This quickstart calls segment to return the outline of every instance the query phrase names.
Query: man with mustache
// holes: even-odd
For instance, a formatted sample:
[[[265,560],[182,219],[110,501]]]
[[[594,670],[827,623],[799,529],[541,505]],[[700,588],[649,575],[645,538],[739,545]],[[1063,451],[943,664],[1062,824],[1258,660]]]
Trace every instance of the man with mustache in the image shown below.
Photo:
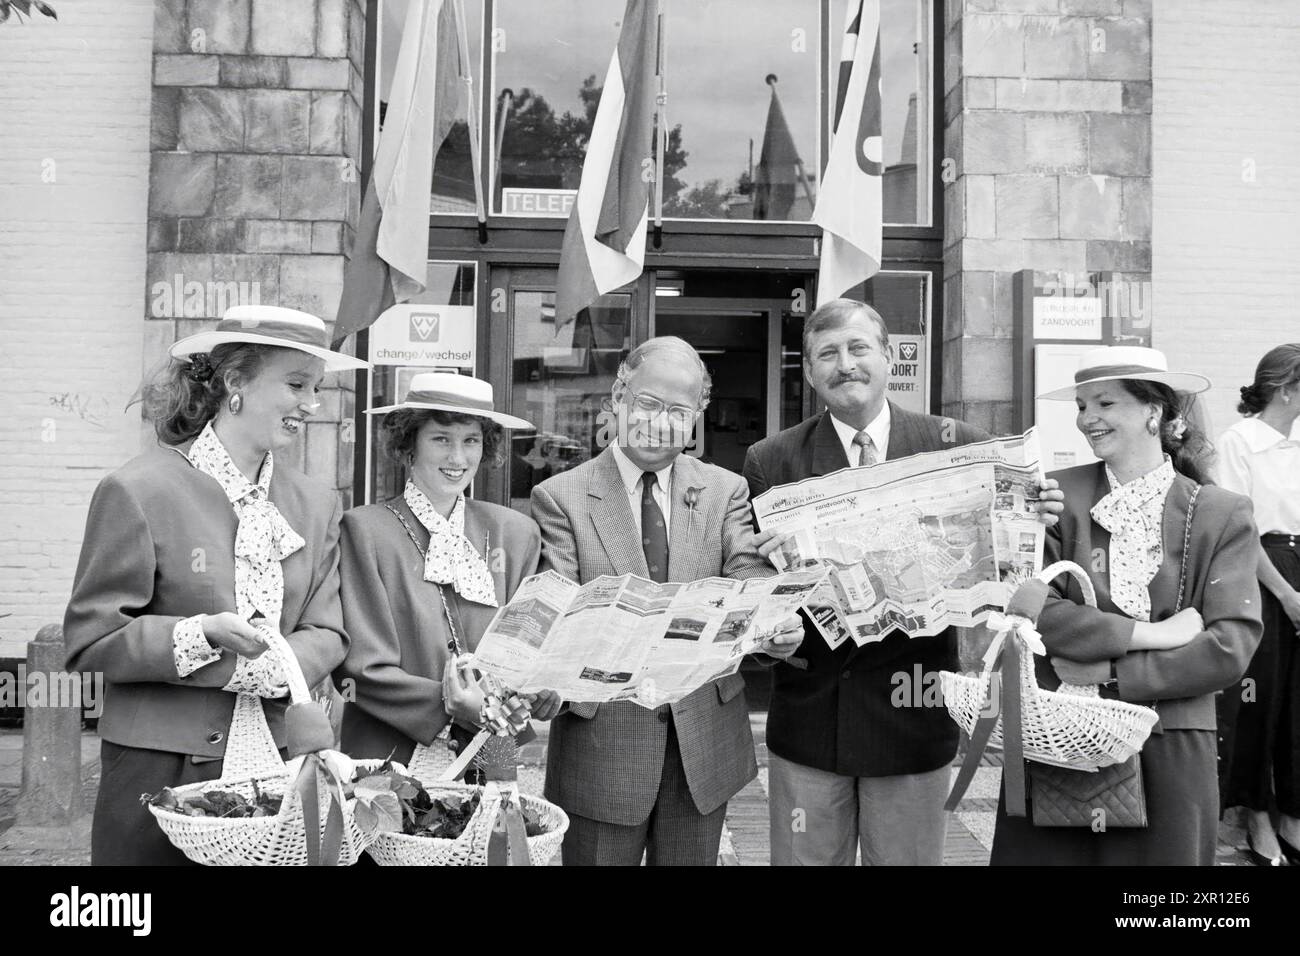
[[[850,640],[832,651],[812,624],[807,622],[800,654],[775,664],[766,740],[769,753],[769,797],[772,864],[852,865],[859,845],[865,865],[941,865],[947,820],[943,808],[949,787],[949,767],[957,750],[958,730],[943,706],[894,706],[895,674],[922,674],[936,681],[939,670],[959,670],[955,630],[916,639],[896,631],[882,641],[858,647]],[[870,306],[841,297],[818,307],[805,323],[802,369],[828,410],[749,447],[744,467],[752,499],[769,488],[855,466],[988,440],[991,434],[960,421],[905,411],[885,399],[893,356],[884,319]],[[1064,506],[1051,480],[1040,494],[1040,516],[1051,525]],[[767,531],[758,535],[759,550],[765,557],[783,545],[787,536]]]

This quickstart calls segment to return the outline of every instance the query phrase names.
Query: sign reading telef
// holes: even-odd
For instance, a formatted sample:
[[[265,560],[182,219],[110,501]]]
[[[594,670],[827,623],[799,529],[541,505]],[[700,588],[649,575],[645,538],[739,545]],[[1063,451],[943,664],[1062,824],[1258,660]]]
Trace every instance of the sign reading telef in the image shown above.
[[[369,359],[375,365],[389,365],[475,369],[476,323],[475,307],[467,305],[438,305],[402,303],[385,310],[370,328]]]

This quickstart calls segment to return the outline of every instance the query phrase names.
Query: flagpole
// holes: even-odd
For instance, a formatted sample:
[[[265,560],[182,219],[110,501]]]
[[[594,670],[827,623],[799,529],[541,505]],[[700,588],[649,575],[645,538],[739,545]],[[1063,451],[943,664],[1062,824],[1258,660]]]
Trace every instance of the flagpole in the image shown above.
[[[810,206],[810,217],[811,211],[815,206],[815,201],[810,188],[810,183],[801,159],[796,152],[795,163],[796,169],[799,175],[802,186]],[[774,73],[768,73],[765,78],[765,83],[770,86],[775,96],[778,78]]]
[[[658,84],[656,123],[658,127],[658,133],[656,137],[655,214],[653,233],[653,243],[655,250],[662,247],[664,157],[667,140],[666,111],[667,96],[666,87],[665,8],[666,0],[658,0],[657,31],[657,57],[656,68]]]
[[[486,244],[488,238],[485,206],[480,164],[480,136],[478,106],[474,98],[467,28],[464,16],[462,0],[453,0],[460,51],[460,69],[466,92],[468,126],[478,227],[478,237],[480,244]]]
[[[495,162],[492,186],[494,195],[501,178],[501,161],[503,146],[505,125],[513,102],[513,91],[509,88],[504,88],[501,93],[501,101],[497,111],[496,136],[494,151]]]

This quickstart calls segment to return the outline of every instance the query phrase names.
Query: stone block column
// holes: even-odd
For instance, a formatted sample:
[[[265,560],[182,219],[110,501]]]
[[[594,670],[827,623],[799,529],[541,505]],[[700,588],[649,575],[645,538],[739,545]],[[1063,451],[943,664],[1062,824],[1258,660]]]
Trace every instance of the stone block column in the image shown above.
[[[1013,429],[1012,372],[1013,274],[1022,268],[1077,275],[1093,271],[1147,274],[1151,259],[1151,0],[946,0],[945,11],[944,262],[943,411],[1000,434]]]
[[[365,13],[363,0],[155,0],[148,264],[144,309],[146,371],[158,363],[174,340],[211,326],[228,306],[255,302],[301,309],[332,323],[339,303],[345,262],[359,212]],[[349,494],[352,481],[352,373],[327,377],[322,408],[296,447],[297,466]]]

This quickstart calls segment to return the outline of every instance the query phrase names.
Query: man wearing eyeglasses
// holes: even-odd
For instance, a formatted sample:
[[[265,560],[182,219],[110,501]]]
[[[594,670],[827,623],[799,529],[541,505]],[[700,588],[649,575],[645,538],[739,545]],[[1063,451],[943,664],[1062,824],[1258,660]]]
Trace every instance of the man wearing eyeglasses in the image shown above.
[[[631,573],[660,582],[688,582],[711,576],[760,577],[774,572],[756,551],[745,481],[735,474],[682,454],[709,397],[710,377],[697,352],[681,338],[659,336],[635,348],[620,366],[611,393],[611,407],[617,420],[616,440],[592,460],[540,483],[531,493],[532,514],[542,530],[543,565],[583,584],[599,576]],[[562,850],[565,865],[639,865],[644,854],[649,865],[713,865],[717,858],[727,801],[757,774],[741,675],[733,674],[706,685],[680,701],[651,710],[630,702],[568,703],[550,727],[545,795],[566,810],[571,819]],[[794,652],[802,638],[802,624],[795,617],[763,646],[768,655],[780,659]]]

